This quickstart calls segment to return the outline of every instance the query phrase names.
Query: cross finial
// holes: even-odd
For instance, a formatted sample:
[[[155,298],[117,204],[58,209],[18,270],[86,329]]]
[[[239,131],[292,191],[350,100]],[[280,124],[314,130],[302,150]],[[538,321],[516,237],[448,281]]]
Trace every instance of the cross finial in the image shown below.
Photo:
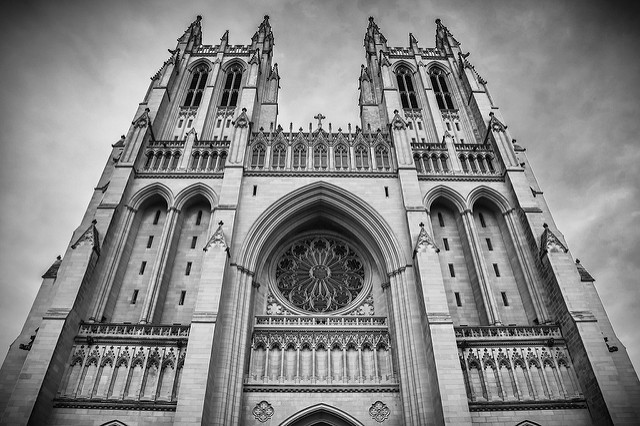
[[[224,224],[223,221],[221,221],[217,224],[220,226],[222,226]]]
[[[312,118],[319,120],[318,121],[318,129],[322,129],[322,120],[326,118],[322,113],[318,113],[317,115]]]
[[[422,228],[424,227],[424,223],[422,222],[418,225]]]

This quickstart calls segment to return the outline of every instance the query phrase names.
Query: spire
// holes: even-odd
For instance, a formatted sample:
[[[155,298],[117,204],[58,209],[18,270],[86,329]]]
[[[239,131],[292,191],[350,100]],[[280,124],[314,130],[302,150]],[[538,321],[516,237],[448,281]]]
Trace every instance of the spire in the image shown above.
[[[594,282],[595,280],[591,275],[585,268],[581,263],[579,259],[575,260],[576,267],[580,276],[582,282]]]
[[[274,44],[274,38],[271,26],[269,22],[269,16],[265,15],[262,23],[260,24],[258,29],[252,38],[252,48],[257,48],[258,44],[262,43],[262,53],[269,53],[271,49]]]
[[[386,50],[387,46],[386,44],[387,40],[381,32],[378,26],[375,22],[372,16],[369,19],[369,23],[365,34],[364,41],[364,46],[368,54],[376,54],[376,45],[381,45],[382,50]]]
[[[224,51],[227,45],[228,45],[229,31],[230,30],[226,30],[220,40],[220,50],[223,51]]]
[[[180,43],[188,44],[193,41],[193,46],[197,46],[201,45],[202,37],[201,24],[202,16],[198,15],[195,21],[193,21],[183,34],[177,41]]]
[[[262,23],[260,24],[259,29],[258,31],[261,32],[261,31],[265,34],[267,34],[271,32],[271,26],[269,22],[269,17],[268,15],[264,15],[264,18]]]
[[[409,46],[412,47],[416,46],[417,48],[418,43],[417,39],[414,37],[412,33],[409,33]]]
[[[436,47],[441,50],[451,53],[451,48],[458,47],[460,44],[453,36],[446,26],[442,24],[442,20],[436,18],[435,22],[437,26],[436,29]]]

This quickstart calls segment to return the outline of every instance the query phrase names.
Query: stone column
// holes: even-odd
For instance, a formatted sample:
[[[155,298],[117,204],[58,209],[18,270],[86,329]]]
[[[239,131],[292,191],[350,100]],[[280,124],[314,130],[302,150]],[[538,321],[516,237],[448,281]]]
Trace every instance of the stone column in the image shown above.
[[[182,375],[175,418],[175,424],[189,424],[193,425],[210,424],[210,414],[204,407],[211,402],[214,378],[212,368],[218,361],[213,356],[214,333],[216,328],[220,302],[223,280],[229,269],[229,259],[222,221],[216,225],[213,216],[210,225],[210,230],[217,226],[216,230],[212,235],[204,248],[201,275],[194,311],[192,318],[189,340]]]

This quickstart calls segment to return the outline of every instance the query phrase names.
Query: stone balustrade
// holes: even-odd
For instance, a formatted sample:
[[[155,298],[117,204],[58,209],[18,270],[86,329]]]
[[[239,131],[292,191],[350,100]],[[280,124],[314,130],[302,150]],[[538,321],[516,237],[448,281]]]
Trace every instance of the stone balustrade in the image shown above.
[[[477,411],[512,409],[548,408],[553,407],[584,408],[584,399],[567,349],[559,327],[554,325],[534,326],[456,327],[455,331],[460,361],[464,377],[470,409]]]
[[[296,328],[300,327],[309,328],[317,328],[328,329],[334,327],[340,328],[347,327],[351,328],[356,327],[360,328],[387,329],[387,323],[386,317],[366,316],[368,317],[350,316],[306,316],[284,315],[279,316],[273,315],[265,315],[263,316],[256,316],[256,329],[265,328]]]
[[[82,324],[81,326],[56,398],[54,402],[57,407],[72,407],[160,410],[175,410],[190,327],[177,325],[105,324]]]

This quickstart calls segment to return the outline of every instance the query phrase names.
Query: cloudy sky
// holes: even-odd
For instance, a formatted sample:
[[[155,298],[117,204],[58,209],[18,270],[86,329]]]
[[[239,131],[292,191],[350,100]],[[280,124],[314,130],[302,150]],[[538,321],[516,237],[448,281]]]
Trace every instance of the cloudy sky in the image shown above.
[[[513,134],[526,149],[557,223],[574,253],[597,280],[596,286],[621,341],[627,346],[637,370],[640,366],[640,278],[640,88],[640,13],[627,2],[545,1],[319,1],[208,1],[64,2],[5,1],[0,19],[0,151],[0,361],[21,328],[40,284],[40,277],[59,254],[63,254],[73,231],[78,225],[113,144],[126,132],[151,79],[189,23],[202,13],[205,44],[216,44],[226,29],[230,30],[230,44],[247,44],[265,14],[270,14],[275,37],[275,58],[281,73],[280,124],[306,126],[319,111],[335,126],[358,123],[357,80],[364,57],[362,42],[368,16],[373,15],[391,46],[407,46],[410,30],[424,47],[434,47],[435,18],[440,17],[471,55],[469,59],[485,79]]]

